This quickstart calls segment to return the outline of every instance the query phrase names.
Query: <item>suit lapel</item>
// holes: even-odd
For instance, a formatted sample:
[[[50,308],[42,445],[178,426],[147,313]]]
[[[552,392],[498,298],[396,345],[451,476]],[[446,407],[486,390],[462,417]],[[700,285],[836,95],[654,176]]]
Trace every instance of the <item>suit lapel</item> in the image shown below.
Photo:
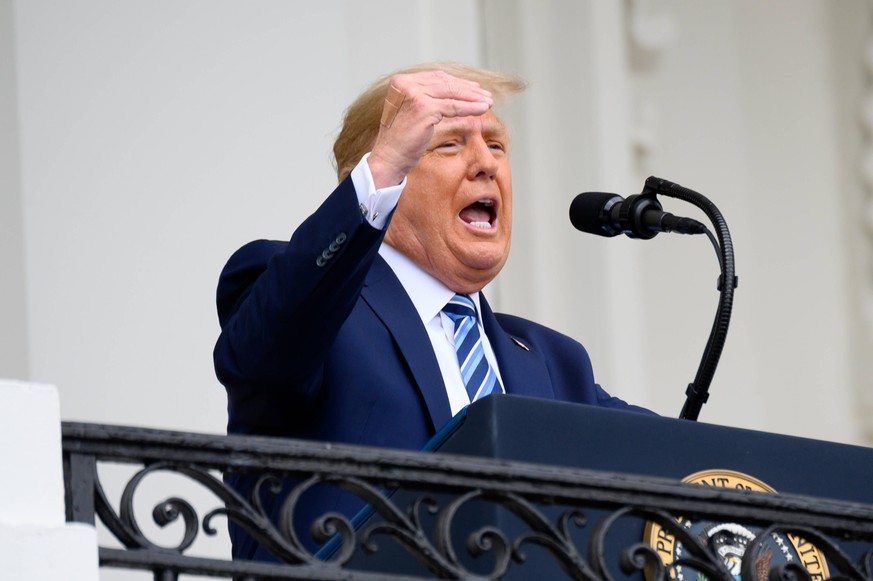
[[[362,297],[386,326],[394,338],[413,375],[416,384],[424,400],[435,430],[444,425],[451,417],[451,410],[440,370],[426,331],[408,295],[391,269],[381,257],[377,256],[362,289]]]
[[[512,336],[501,327],[484,296],[480,293],[481,314],[484,328],[496,356],[506,393],[551,399],[556,399],[544,358],[528,341]]]

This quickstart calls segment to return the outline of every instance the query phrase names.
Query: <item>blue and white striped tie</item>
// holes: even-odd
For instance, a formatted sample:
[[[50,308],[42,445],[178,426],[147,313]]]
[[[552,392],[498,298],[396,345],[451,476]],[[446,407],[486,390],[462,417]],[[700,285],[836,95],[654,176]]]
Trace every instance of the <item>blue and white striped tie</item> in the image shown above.
[[[472,402],[493,392],[503,392],[502,388],[494,370],[490,366],[484,352],[483,346],[477,323],[476,313],[473,301],[468,296],[457,294],[452,299],[442,310],[454,323],[454,344],[461,372],[462,379]]]

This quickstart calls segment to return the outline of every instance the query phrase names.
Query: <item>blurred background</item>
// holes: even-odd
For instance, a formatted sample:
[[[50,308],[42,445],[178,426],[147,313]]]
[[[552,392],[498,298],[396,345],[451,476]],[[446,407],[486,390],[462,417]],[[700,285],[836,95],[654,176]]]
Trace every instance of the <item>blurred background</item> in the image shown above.
[[[500,111],[511,127],[515,207],[513,252],[505,270],[486,292],[495,309],[531,318],[573,336],[589,348],[598,381],[613,394],[675,418],[697,369],[716,309],[718,264],[707,238],[664,234],[650,241],[597,238],[574,230],[566,216],[571,199],[582,190],[638,194],[647,175],[657,175],[702,193],[719,206],[732,232],[739,282],[728,340],[700,421],[867,446],[873,444],[871,365],[873,350],[873,30],[873,4],[865,0],[624,0],[285,0],[77,0],[0,0],[0,376],[57,385],[64,419],[223,434],[227,400],[213,373],[211,351],[219,330],[213,302],[218,274],[233,250],[255,238],[285,239],[336,185],[330,152],[344,109],[372,80],[409,64],[452,59],[518,74],[531,86]],[[665,210],[706,220],[691,205],[661,197]]]

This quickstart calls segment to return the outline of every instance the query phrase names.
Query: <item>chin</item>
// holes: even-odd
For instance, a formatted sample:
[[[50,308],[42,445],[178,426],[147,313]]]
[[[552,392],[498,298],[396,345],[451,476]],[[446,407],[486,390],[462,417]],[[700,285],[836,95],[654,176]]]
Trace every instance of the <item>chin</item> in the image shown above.
[[[489,271],[495,269],[499,270],[505,261],[504,252],[491,249],[484,251],[467,253],[460,257],[460,261],[463,266],[469,269],[480,271]]]
[[[499,273],[505,263],[504,257],[502,257],[497,260],[480,261],[465,264],[463,271],[465,274],[464,279],[471,287],[476,286],[475,291],[477,291],[492,281]]]
[[[503,265],[503,260],[496,262],[492,261],[488,262],[461,260],[441,271],[431,272],[434,276],[455,292],[466,294],[471,294],[479,291],[496,277]]]
[[[507,258],[509,248],[507,244],[503,243],[497,244],[492,242],[487,244],[482,244],[474,250],[466,253],[461,260],[465,265],[470,268],[483,271],[495,271],[495,275],[501,269]]]

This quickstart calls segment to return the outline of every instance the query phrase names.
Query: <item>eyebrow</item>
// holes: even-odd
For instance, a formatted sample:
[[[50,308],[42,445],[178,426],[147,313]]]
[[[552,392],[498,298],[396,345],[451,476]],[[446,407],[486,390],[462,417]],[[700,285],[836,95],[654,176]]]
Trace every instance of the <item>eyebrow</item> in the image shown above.
[[[434,137],[444,137],[448,135],[455,134],[466,133],[470,130],[470,126],[463,121],[464,117],[457,117],[443,120],[440,124],[443,127],[435,127],[434,133]],[[508,137],[508,131],[506,125],[496,117],[482,122],[482,134],[487,137],[492,136]]]

